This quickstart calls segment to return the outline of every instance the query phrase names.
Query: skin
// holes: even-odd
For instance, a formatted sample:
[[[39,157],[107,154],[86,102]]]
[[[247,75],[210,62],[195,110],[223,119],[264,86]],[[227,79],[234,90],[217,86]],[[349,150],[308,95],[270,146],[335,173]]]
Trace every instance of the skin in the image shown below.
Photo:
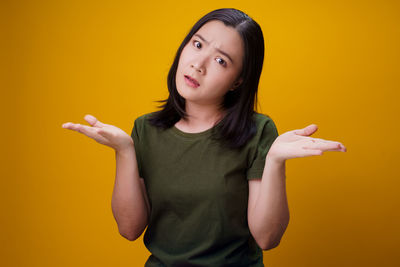
[[[181,119],[175,126],[179,129],[186,132],[200,132],[209,129],[224,115],[224,111],[220,107],[222,103],[224,95],[230,90],[234,90],[243,81],[239,75],[242,69],[242,60],[244,56],[244,44],[238,32],[232,27],[226,26],[220,21],[214,20],[206,23],[198,30],[184,48],[181,54],[177,70],[176,79],[176,84],[178,92],[186,101],[185,108],[189,118],[186,120]],[[185,82],[184,75],[188,75],[196,79],[201,84],[196,89],[190,86]],[[217,50],[219,49],[229,55],[230,59],[222,53]]]
[[[229,90],[234,90],[242,81],[240,74],[242,67],[242,61],[244,54],[243,43],[240,36],[234,28],[225,25],[219,21],[209,21],[197,31],[206,41],[197,36],[193,36],[183,50],[179,61],[176,78],[177,91],[186,101],[186,110],[188,117],[177,122],[174,126],[182,131],[192,133],[201,132],[210,128],[223,117],[224,112],[221,108],[223,97]],[[277,137],[270,149],[267,156],[263,175],[258,179],[249,180],[248,220],[249,228],[258,245],[264,250],[276,247],[279,243],[285,231],[289,221],[289,211],[287,203],[285,180],[285,164],[287,159],[320,155],[327,151],[335,151],[346,152],[346,147],[339,142],[310,137],[317,131],[318,126],[310,123],[307,127],[286,132]],[[132,138],[122,130],[115,126],[101,122],[91,115],[87,115],[83,118],[91,125],[89,126],[69,122],[62,124],[63,128],[79,132],[95,140],[99,143],[111,147],[116,151],[117,159],[117,180],[121,187],[115,189],[115,195],[121,199],[130,199],[129,201],[115,200],[115,213],[121,234],[130,240],[134,240],[141,235],[147,223],[142,217],[147,217],[150,212],[145,186],[142,179],[138,176],[136,165],[134,169],[129,169],[132,161],[136,161]],[[196,88],[190,87],[184,80],[184,75],[189,75],[197,80],[201,85]],[[222,50],[231,56],[231,61],[216,49]],[[131,203],[140,203],[134,208],[130,208]],[[125,191],[128,187],[132,191]]]

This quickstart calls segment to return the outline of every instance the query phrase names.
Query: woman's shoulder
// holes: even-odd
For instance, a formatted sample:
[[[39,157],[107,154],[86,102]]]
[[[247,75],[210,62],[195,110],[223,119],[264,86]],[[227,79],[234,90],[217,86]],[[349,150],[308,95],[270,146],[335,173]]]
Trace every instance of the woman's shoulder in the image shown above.
[[[257,126],[259,126],[264,125],[270,123],[270,124],[274,124],[274,122],[270,115],[266,114],[258,113],[259,112],[254,112],[253,115],[253,119],[255,122]]]
[[[137,117],[135,120],[135,122],[140,123],[145,123],[150,116],[156,112],[150,112],[148,113],[144,113],[138,116]]]
[[[255,112],[253,115],[253,118],[255,122],[257,130],[256,135],[259,138],[268,138],[272,136],[276,136],[279,134],[278,131],[277,127],[274,121],[271,116],[266,114],[258,113]]]
[[[142,114],[137,116],[135,120],[134,118],[134,128],[136,128],[136,130],[141,132],[150,127],[147,126],[150,126],[148,119],[154,112],[149,112],[151,113],[142,113]]]

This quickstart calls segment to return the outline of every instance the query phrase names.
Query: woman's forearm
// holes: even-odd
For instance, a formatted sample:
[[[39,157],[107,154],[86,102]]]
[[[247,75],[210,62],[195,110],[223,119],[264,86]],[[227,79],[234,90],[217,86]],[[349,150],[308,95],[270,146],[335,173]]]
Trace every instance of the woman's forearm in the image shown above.
[[[285,161],[281,162],[276,162],[267,156],[258,197],[251,218],[249,218],[249,225],[251,224],[252,233],[258,243],[262,245],[264,249],[269,249],[277,247],[286,229],[289,222],[289,210],[287,201],[286,188]]]
[[[120,234],[129,240],[133,241],[141,235],[146,227],[148,222],[148,215],[147,196],[145,190],[143,190],[141,180],[139,176],[135,150],[134,145],[130,146],[122,151],[115,151],[116,163],[116,175],[113,193],[112,196],[112,212],[117,223]]]

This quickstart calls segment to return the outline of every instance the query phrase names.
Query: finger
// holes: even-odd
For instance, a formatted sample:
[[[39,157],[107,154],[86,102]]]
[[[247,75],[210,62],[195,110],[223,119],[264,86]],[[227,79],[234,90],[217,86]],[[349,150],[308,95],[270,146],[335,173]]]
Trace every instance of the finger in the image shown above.
[[[343,152],[347,152],[347,148],[342,144],[341,145],[341,151]]]
[[[76,130],[77,128],[77,124],[71,122],[67,122],[67,123],[62,124],[62,128],[73,130]]]
[[[92,138],[94,138],[97,134],[97,132],[95,128],[88,126],[80,124],[68,123],[67,123],[63,125],[63,128],[65,128],[79,132],[88,136]]]
[[[308,152],[309,155],[312,156],[318,156],[323,155],[323,151],[318,149],[310,149]]]
[[[308,149],[316,149],[324,151],[343,151],[344,146],[341,143],[337,142],[323,140],[313,139],[309,139],[307,143],[303,147],[303,148]]]
[[[95,117],[89,114],[88,114],[84,116],[84,119],[92,126],[101,128],[105,126],[107,124],[102,123]]]
[[[332,146],[332,148],[328,148],[324,151],[339,151],[346,152],[347,150],[345,146],[340,143],[335,142]]]
[[[304,147],[301,149],[296,153],[297,157],[301,157],[316,156],[323,155],[323,151],[319,149],[313,149]]]
[[[294,130],[294,133],[298,135],[307,136],[311,135],[312,134],[317,131],[318,127],[316,124],[312,124],[302,129]]]
[[[331,144],[332,146],[332,148],[328,148],[328,150],[336,151],[340,151],[345,152],[347,151],[346,147],[341,143],[336,141],[326,140],[318,138],[313,138],[320,142],[324,142],[328,144]]]
[[[329,148],[328,149],[328,150],[333,151],[339,151],[346,152],[347,150],[345,146],[341,143],[336,141],[327,140],[319,138],[312,138],[310,139],[315,140],[311,142],[320,142],[332,144],[333,149]]]
[[[62,124],[62,128],[69,129],[69,127],[72,123],[71,122],[67,122],[67,123]]]

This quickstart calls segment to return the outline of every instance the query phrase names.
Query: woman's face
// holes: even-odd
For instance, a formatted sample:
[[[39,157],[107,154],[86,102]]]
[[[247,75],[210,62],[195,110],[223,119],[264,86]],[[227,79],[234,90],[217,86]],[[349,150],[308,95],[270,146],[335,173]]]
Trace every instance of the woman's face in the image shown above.
[[[180,57],[176,75],[176,84],[178,92],[186,101],[206,105],[221,105],[225,94],[230,90],[235,88],[242,80],[238,78],[242,68],[242,62],[244,54],[244,47],[243,42],[239,34],[233,27],[225,26],[223,22],[216,20],[212,20],[203,25],[193,36],[183,49]],[[189,76],[198,81],[193,83],[187,76]]]

